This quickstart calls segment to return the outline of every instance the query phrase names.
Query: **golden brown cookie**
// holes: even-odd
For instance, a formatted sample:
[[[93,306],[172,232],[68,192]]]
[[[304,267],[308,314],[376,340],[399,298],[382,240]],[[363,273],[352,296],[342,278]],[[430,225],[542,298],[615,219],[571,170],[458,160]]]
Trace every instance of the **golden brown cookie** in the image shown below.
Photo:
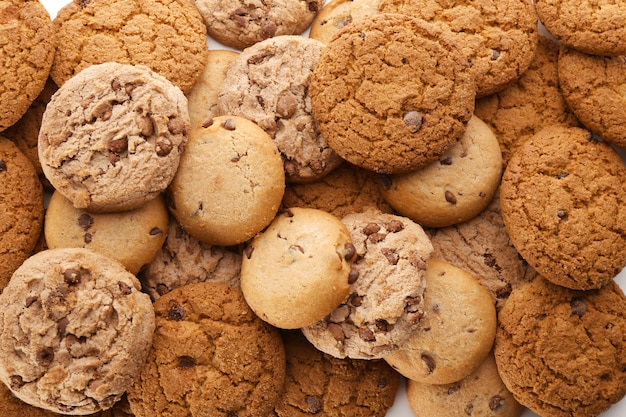
[[[206,28],[196,7],[189,0],[73,0],[60,9],[53,22],[58,44],[50,74],[59,87],[73,76],[88,66],[113,61],[125,64],[146,65],[169,80],[184,92],[189,92],[200,75],[206,62],[208,49],[206,39]]]
[[[333,36],[339,31],[354,21],[367,17],[378,12],[380,0],[331,0],[324,5],[311,24],[309,36],[327,44]]]
[[[158,416],[185,417],[199,414],[216,417],[255,417],[268,415],[277,403],[284,383],[286,362],[283,342],[277,330],[258,318],[247,305],[240,291],[225,284],[213,283],[193,283],[173,290],[157,300],[154,304],[156,315],[156,329],[152,348],[146,364],[128,392],[128,401],[135,417],[149,417]]]
[[[313,73],[310,89],[312,111],[326,140],[341,157],[358,166],[380,173],[393,174],[409,172],[436,160],[461,137],[474,110],[475,88],[466,60],[450,32],[441,30],[434,25],[399,14],[378,14],[349,24],[327,44]]]
[[[584,291],[570,290],[539,277],[531,283],[521,286],[513,292],[500,312],[494,352],[498,370],[504,383],[519,402],[544,417],[563,417],[568,416],[587,417],[596,416],[624,397],[626,390],[626,344],[623,336],[626,329],[626,299],[622,291],[615,282],[610,282],[600,289]]]
[[[618,153],[606,143],[598,141],[589,131],[579,128],[556,125],[542,130],[526,141],[511,158],[503,175],[501,187],[501,212],[510,238],[516,248],[534,269],[552,282],[573,289],[586,290],[600,288],[612,280],[626,265],[626,168]]]

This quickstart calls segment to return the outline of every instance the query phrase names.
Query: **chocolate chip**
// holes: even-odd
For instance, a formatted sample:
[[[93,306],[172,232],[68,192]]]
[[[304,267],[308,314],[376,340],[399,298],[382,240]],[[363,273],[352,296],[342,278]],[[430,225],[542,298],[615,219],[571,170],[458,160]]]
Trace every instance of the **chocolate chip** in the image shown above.
[[[342,304],[330,313],[329,317],[329,321],[333,323],[340,323],[344,321],[349,317],[350,313],[350,308],[347,304]]]
[[[400,258],[396,251],[392,249],[388,248],[381,248],[381,253],[387,258],[388,262],[392,265],[397,265],[397,262],[398,264]]]
[[[447,391],[448,396],[457,392],[461,389],[461,385],[460,382],[457,381],[449,385]]]
[[[343,330],[341,326],[338,324],[334,323],[330,323],[327,327],[328,330],[333,337],[336,341],[342,341],[345,339],[345,335]]]
[[[424,260],[417,252],[413,251],[409,253],[409,263],[413,266],[421,270],[423,270],[427,269],[427,264]]]
[[[40,366],[44,367],[48,367],[53,362],[54,358],[54,349],[51,347],[46,347],[44,348],[39,350],[36,354],[36,361]]]
[[[432,374],[436,367],[436,363],[433,357],[425,353],[422,353],[420,357],[421,359],[424,363],[428,372],[428,374]]]
[[[446,201],[451,204],[456,204],[457,202],[457,200],[455,196],[452,192],[448,191],[445,191],[445,195],[444,193],[445,199]]]
[[[92,235],[89,233],[85,233],[83,237],[83,242],[84,240],[85,244],[90,244],[92,241]]]
[[[353,284],[357,281],[360,274],[357,268],[351,267],[351,268],[348,275],[348,282],[349,284]]]
[[[311,12],[315,13],[319,11],[319,6],[317,2],[318,1],[309,1],[308,4],[308,10]]]
[[[266,39],[269,38],[273,37],[276,33],[277,29],[277,26],[275,22],[271,21],[266,21],[261,27],[261,33],[262,37]]]
[[[174,118],[170,118],[167,124],[168,130],[174,135],[178,135],[183,134],[186,132],[187,128],[186,124],[181,118],[175,117]]]
[[[237,23],[237,25],[241,26],[242,27],[246,26],[247,22],[246,18],[248,13],[246,9],[242,7],[240,7],[231,12],[230,19]]]
[[[222,126],[225,129],[230,131],[234,131],[236,128],[236,124],[234,119],[228,118],[223,121]]]
[[[207,128],[213,125],[214,121],[213,122],[213,118],[210,118],[206,120],[202,125],[203,128]]]
[[[344,255],[344,259],[348,261],[352,261],[356,255],[356,250],[355,246],[351,243],[349,242],[344,245],[344,251],[345,249]]]
[[[423,300],[421,296],[410,296],[406,298],[404,310],[408,313],[416,313],[420,311]]]
[[[19,388],[23,387],[26,383],[20,375],[11,375],[10,378],[10,388],[14,390],[21,389]]]
[[[135,118],[135,122],[140,134],[145,137],[150,137],[154,132],[154,127],[152,119],[146,115],[138,114]]]
[[[575,299],[570,302],[571,312],[571,316],[575,315],[579,317],[583,316],[586,312],[586,303],[581,299]]]
[[[120,90],[121,88],[122,87],[120,82],[119,79],[115,78],[117,79],[112,80],[111,85],[112,90],[116,92]]]
[[[376,340],[375,334],[369,328],[365,327],[361,327],[360,329],[359,327],[358,333],[359,337],[364,341],[368,342],[372,342]]]
[[[569,173],[565,172],[561,172],[563,173],[559,173],[556,177],[557,179],[561,179],[565,178],[569,176]]]
[[[129,83],[124,86],[124,91],[125,89],[126,94],[130,96],[136,87],[136,85],[132,83]]]
[[[320,399],[316,396],[307,395],[305,399],[308,408],[307,412],[311,414],[317,414],[322,411],[322,404]]]
[[[178,359],[178,367],[183,369],[187,369],[195,367],[196,363],[195,359],[189,356],[180,356]]]
[[[109,161],[112,165],[114,165],[120,160],[120,156],[114,153],[109,153],[108,157]]]
[[[69,285],[75,285],[81,282],[82,274],[80,270],[76,269],[68,269],[63,272],[63,274],[64,282]]]
[[[490,253],[484,253],[483,256],[483,260],[486,266],[487,266],[494,269],[499,272],[503,269],[497,264],[497,261],[494,255]]]
[[[165,284],[159,283],[156,288],[157,293],[161,296],[167,294],[169,291],[169,289]]]
[[[0,172],[5,172],[7,170],[7,166],[5,161],[4,160],[0,160]]]
[[[353,306],[358,307],[362,305],[362,301],[363,297],[355,293],[354,293],[349,297],[349,301]]]
[[[127,137],[123,137],[118,139],[112,138],[108,140],[108,150],[113,153],[119,155],[128,150],[128,139]]]
[[[160,235],[164,232],[163,231],[162,229],[158,227],[155,227],[151,229],[149,233],[151,236],[155,236]]]
[[[125,283],[121,281],[119,281],[118,284],[119,289],[122,295],[130,295],[132,292],[132,287]]]
[[[470,403],[465,407],[464,412],[468,415],[472,415],[473,411],[473,404]]]
[[[566,219],[567,217],[567,211],[562,209],[559,209],[557,212],[557,217],[559,217],[561,219]]]
[[[441,165],[449,166],[452,165],[452,157],[451,155],[447,155],[439,161]]]
[[[494,49],[493,51],[492,49],[492,53],[491,60],[493,61],[497,60],[500,56],[501,55],[500,51]]]
[[[36,296],[28,296],[25,301],[25,307],[27,308],[31,306],[33,304],[38,300],[38,297]]]
[[[370,235],[374,233],[379,232],[381,228],[381,226],[375,223],[370,223],[366,225],[363,230],[363,233],[369,236]]]
[[[512,287],[509,283],[505,283],[507,284],[502,287],[498,288],[495,292],[497,298],[500,299],[505,299],[509,297],[512,291]]]
[[[378,243],[384,241],[387,235],[388,234],[382,233],[373,233],[368,236],[368,241],[370,241],[372,243]]]
[[[404,228],[404,224],[399,220],[392,220],[385,225],[387,230],[388,231],[394,233],[401,232]]]
[[[173,146],[172,142],[169,138],[161,136],[159,136],[156,140],[155,144],[156,154],[161,157],[163,157],[169,155],[173,148]]]
[[[412,133],[418,132],[422,126],[423,120],[422,114],[417,111],[410,111],[405,113],[403,117],[403,121],[407,127],[409,127]]]
[[[60,338],[65,337],[67,325],[69,324],[69,319],[66,317],[64,317],[57,321],[57,332]]]
[[[393,327],[390,323],[385,320],[381,319],[377,320],[375,324],[377,331],[382,332],[387,332],[392,331]]]
[[[94,220],[92,216],[87,213],[83,213],[78,217],[77,221],[79,226],[80,227],[84,230],[88,230],[93,224]]]
[[[492,397],[489,402],[489,409],[493,411],[496,411],[501,408],[505,405],[505,399],[502,397],[497,395],[493,397]]]
[[[175,303],[173,303],[168,312],[168,319],[178,321],[182,320],[185,314],[185,311],[183,306],[179,304]]]
[[[285,94],[281,94],[278,99],[276,105],[276,112],[280,117],[285,118],[291,118],[295,113],[297,109],[297,103],[294,97],[291,94],[287,93]]]

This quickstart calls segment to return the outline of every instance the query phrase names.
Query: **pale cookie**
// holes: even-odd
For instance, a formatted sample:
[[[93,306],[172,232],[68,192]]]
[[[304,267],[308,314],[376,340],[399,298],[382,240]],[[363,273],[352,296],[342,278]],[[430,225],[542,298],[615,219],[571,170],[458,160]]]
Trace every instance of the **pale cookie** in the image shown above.
[[[420,225],[407,218],[371,209],[363,212],[346,215],[342,220],[350,232],[357,256],[350,273],[349,295],[340,305],[318,322],[301,329],[306,337],[320,350],[337,358],[370,359],[382,358],[402,345],[418,327],[425,311],[423,295],[425,286],[424,274],[433,248],[430,241]]]
[[[490,127],[477,117],[472,116],[461,139],[438,159],[425,167],[409,173],[389,176],[381,176],[381,191],[385,200],[400,214],[408,217],[425,227],[443,227],[468,221],[485,209],[492,199],[500,182],[502,170],[502,157],[498,141]]]
[[[365,18],[378,12],[380,0],[330,0],[325,5],[317,15],[311,24],[309,36],[327,44],[335,34],[354,21]]]
[[[107,212],[129,210],[141,206],[165,190],[175,175],[187,138],[189,123],[187,100],[180,90],[163,77],[144,66],[125,65],[112,62],[90,66],[66,82],[53,96],[44,113],[39,136],[39,153],[43,172],[56,190],[69,199],[76,208],[97,212]]]
[[[424,307],[424,316],[415,331],[410,335],[409,339],[396,350],[383,357],[391,366],[410,380],[431,384],[448,384],[463,379],[476,370],[485,359],[493,346],[496,330],[496,311],[490,294],[473,275],[448,263],[431,257],[425,274]]]
[[[53,22],[58,43],[53,65],[50,74],[54,81],[60,86],[84,69],[91,65],[114,61],[124,64],[147,66],[167,79],[186,93],[190,91],[203,70],[207,55],[206,28],[198,11],[188,0],[72,0],[60,9]]]
[[[324,47],[324,43],[300,36],[283,35],[260,42],[242,52],[237,59],[232,61],[218,97],[218,114],[241,116],[254,121],[272,137],[282,155],[287,182],[304,182],[313,181],[322,177],[340,164],[341,160],[329,146],[317,128],[317,124],[311,112],[311,101],[309,90],[311,76]]]
[[[0,59],[2,63],[0,70],[0,78],[2,82],[0,89],[0,132],[16,123],[24,114],[43,89],[48,78],[55,54],[56,38],[51,18],[43,4],[38,0],[25,1],[21,0],[3,0],[0,5]]]
[[[233,116],[223,116],[210,119],[202,127],[191,130],[188,143],[175,176],[168,189],[170,211],[185,230],[197,239],[209,244],[228,246],[245,242],[262,230],[274,219],[282,199],[285,186],[285,176],[279,151],[269,135],[253,122],[245,118]]]
[[[619,154],[607,143],[598,141],[589,131],[579,128],[556,125],[545,128],[526,141],[512,157],[504,172],[500,192],[501,211],[508,234],[515,247],[528,263],[548,280],[572,289],[588,290],[602,287],[612,280],[626,265],[626,168]]]
[[[89,250],[80,248],[49,249],[32,256],[21,265],[0,297],[0,378],[18,398],[32,405],[58,413],[74,415],[84,415],[111,408],[121,397],[141,370],[149,351],[155,326],[155,316],[150,298],[141,292],[139,281],[118,262]]]
[[[242,50],[266,39],[283,35],[300,35],[308,28],[315,17],[324,4],[324,0],[266,0],[262,1],[236,0],[191,0],[198,9],[207,28],[208,34],[217,41],[229,47]]]
[[[294,329],[313,324],[334,310],[348,295],[350,285],[351,269],[356,253],[350,234],[340,219],[321,210],[306,208],[292,208],[280,214],[263,232],[256,236],[244,250],[241,273],[241,288],[248,304],[262,319],[279,328]]]
[[[367,19],[362,19],[347,26],[327,44],[314,70],[310,88],[312,110],[321,131],[331,147],[343,158],[356,165],[379,173],[394,174],[410,172],[435,161],[459,140],[465,130],[474,108],[475,88],[466,60],[449,31],[440,30],[435,25],[400,14],[376,14]]]
[[[45,216],[44,230],[46,242],[49,248],[85,248],[117,260],[130,272],[135,275],[146,265],[152,261],[165,241],[169,222],[168,211],[163,197],[159,196],[137,209],[122,212],[94,214],[74,207],[71,202],[56,190],[50,197]]]

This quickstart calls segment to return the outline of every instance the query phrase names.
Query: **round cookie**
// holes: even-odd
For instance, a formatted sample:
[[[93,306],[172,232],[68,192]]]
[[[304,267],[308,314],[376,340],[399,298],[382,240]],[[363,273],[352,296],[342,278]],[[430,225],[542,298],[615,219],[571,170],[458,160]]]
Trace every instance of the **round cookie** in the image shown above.
[[[324,5],[311,24],[309,35],[310,38],[316,39],[324,43],[328,43],[335,34],[346,26],[354,21],[367,17],[378,12],[380,0],[331,0]]]
[[[558,44],[548,37],[540,34],[536,53],[527,70],[515,81],[502,90],[489,96],[477,99],[474,114],[490,126],[499,141],[503,159],[505,165],[520,144],[543,128],[555,124],[578,125],[578,120],[568,106],[559,87],[558,63],[559,48]]]
[[[53,21],[58,45],[50,74],[59,87],[88,66],[113,61],[124,64],[147,66],[167,79],[186,93],[190,91],[202,72],[206,61],[208,49],[206,39],[207,33],[200,14],[191,2],[184,0],[73,0],[61,8]]]
[[[353,165],[346,162],[341,165],[319,180],[308,183],[290,183],[286,185],[282,203],[283,207],[305,207],[318,209],[326,211],[340,218],[351,213],[363,211],[368,207],[373,206],[383,212],[390,213],[394,210],[384,199],[377,181],[377,174]]]
[[[97,212],[110,212],[134,209],[144,204],[165,190],[175,175],[188,136],[189,120],[186,98],[180,90],[163,77],[144,66],[128,65],[111,62],[90,66],[69,80],[54,94],[43,115],[39,139],[39,154],[43,172],[55,189],[69,199],[76,208]]]
[[[454,39],[460,47],[470,68],[470,72],[476,84],[476,97],[484,97],[503,89],[509,83],[518,79],[527,69],[535,54],[537,48],[538,22],[532,0],[512,0],[500,1],[496,4],[491,0],[464,0],[451,2],[444,0],[381,0],[379,11],[387,13],[404,13],[431,23],[444,30],[451,30]]]
[[[614,57],[590,55],[571,48],[561,47],[558,59],[558,77],[563,96],[574,113],[586,128],[600,136],[606,141],[619,147],[626,147],[626,100],[623,93],[623,87],[626,82],[626,62],[623,56]]]
[[[448,384],[463,379],[476,370],[485,359],[493,346],[496,330],[496,311],[490,294],[471,274],[448,263],[431,257],[425,274],[424,307],[424,316],[415,331],[410,335],[409,339],[396,350],[384,356],[384,360],[408,379],[422,383],[433,384]]]
[[[153,303],[156,314],[156,328],[151,351],[145,366],[128,391],[128,399],[131,410],[135,417],[161,416],[184,417],[195,415],[208,415],[218,417],[252,417],[268,415],[277,403],[284,383],[286,362],[283,342],[277,330],[258,318],[247,305],[240,291],[224,284],[214,283],[193,283],[173,290]]]
[[[456,417],[464,415],[472,415],[484,417],[517,417],[521,416],[525,408],[519,404],[507,389],[499,375],[493,354],[491,352],[480,366],[473,372],[462,380],[447,384],[431,384],[408,380],[406,387],[407,398],[412,411],[419,417]]]
[[[84,415],[111,408],[118,401],[140,371],[148,354],[155,326],[154,311],[149,297],[141,292],[139,281],[117,261],[83,248],[48,249],[31,256],[17,270],[0,297],[0,378],[18,398],[32,405],[58,413]]]
[[[64,247],[85,248],[117,260],[130,272],[136,275],[144,266],[152,261],[165,241],[169,222],[168,211],[163,197],[159,196],[139,208],[122,212],[94,214],[74,207],[71,202],[56,190],[50,197],[45,216],[44,228],[46,243],[50,249]]]
[[[337,358],[368,359],[379,359],[400,347],[417,328],[424,314],[424,302],[425,272],[433,247],[421,226],[407,218],[370,209],[363,212],[346,215],[342,220],[349,230],[357,254],[350,275],[349,295],[340,305],[318,322],[302,329],[305,336],[318,349]]]
[[[287,365],[286,370],[287,376],[281,399],[276,406],[273,415],[279,417],[307,417],[312,414],[328,417],[384,417],[393,404],[400,384],[400,376],[383,360],[338,359],[319,351],[307,341],[300,331],[282,331],[285,348]]]
[[[9,280],[14,271],[28,258],[35,247],[41,233],[44,217],[44,194],[36,172],[29,160],[12,141],[0,136],[0,293]]]
[[[217,41],[229,47],[242,50],[266,39],[283,35],[300,35],[308,28],[315,17],[324,4],[324,0],[266,0],[262,2],[253,2],[242,0],[192,0],[199,11],[207,28],[208,34]]]
[[[246,49],[231,63],[219,94],[217,113],[223,115],[234,115],[247,118],[255,122],[271,136],[282,155],[287,182],[304,182],[313,181],[322,177],[340,164],[341,160],[329,146],[317,128],[317,124],[311,112],[309,89],[312,73],[324,48],[324,44],[318,41],[300,36],[283,35],[262,41]]]
[[[247,302],[259,317],[277,327],[287,329],[294,329],[309,325],[321,319],[335,309],[348,295],[352,266],[356,253],[350,234],[339,218],[321,210],[296,207],[278,215],[264,231],[256,236],[244,250],[241,272],[241,288]]]
[[[188,107],[190,118],[191,130],[200,127],[208,120],[217,116],[216,111],[219,91],[225,78],[229,63],[238,56],[238,52],[227,50],[209,50],[208,57],[204,70],[192,89],[186,96],[188,100]]]
[[[626,168],[618,153],[606,143],[598,141],[590,132],[580,128],[556,125],[545,128],[526,141],[512,157],[504,172],[500,192],[502,216],[509,236],[516,249],[537,272],[554,283],[573,289],[588,290],[601,287],[613,279],[626,265]]]
[[[626,13],[626,4],[620,1],[604,0],[535,0],[534,5],[537,14],[542,23],[548,31],[552,35],[563,44],[589,54],[614,56],[626,54],[626,28],[623,22],[623,17]]]
[[[562,417],[569,416],[586,417],[597,416],[624,397],[626,390],[626,346],[623,335],[626,327],[626,299],[622,291],[614,281],[597,290],[575,291],[551,283],[541,276],[532,282],[514,290],[499,315],[494,352],[499,373],[504,383],[519,402],[542,416],[549,417]]]
[[[279,152],[269,135],[253,122],[245,118],[233,116],[221,116],[210,120],[201,127],[191,131],[187,145],[174,178],[168,189],[170,211],[185,230],[197,239],[209,244],[229,246],[245,242],[267,226],[276,215],[284,193],[285,181],[283,166]]]
[[[44,5],[38,0],[31,1],[15,0],[4,0],[1,5],[0,22],[2,29],[0,36],[0,59],[3,64],[0,70],[0,77],[3,81],[0,88],[0,132],[16,123],[24,114],[43,89],[50,72],[55,53],[56,39],[52,21]]]
[[[381,176],[381,191],[385,200],[400,214],[408,217],[425,227],[443,227],[468,221],[485,209],[492,199],[500,182],[502,171],[502,157],[498,140],[488,125],[475,116],[472,116],[462,137],[437,161],[410,173],[386,176]]]
[[[240,288],[241,255],[222,246],[210,245],[197,240],[190,235],[177,223],[175,219],[171,217],[166,240],[152,262],[142,269],[138,276],[142,284],[143,290],[149,294],[153,301],[158,299],[175,288],[196,282],[221,282],[237,288]]]
[[[436,160],[461,137],[474,110],[475,88],[465,58],[448,31],[443,31],[431,24],[399,14],[376,14],[369,18],[356,21],[345,27],[326,46],[314,70],[310,88],[312,110],[321,131],[331,147],[343,158],[356,165],[379,173],[394,174],[410,172]]]

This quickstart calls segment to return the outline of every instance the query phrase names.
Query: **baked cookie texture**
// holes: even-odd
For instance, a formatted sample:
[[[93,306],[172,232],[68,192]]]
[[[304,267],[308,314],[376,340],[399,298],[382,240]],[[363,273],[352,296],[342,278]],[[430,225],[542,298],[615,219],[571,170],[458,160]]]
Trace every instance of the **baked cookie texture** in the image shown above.
[[[284,346],[280,335],[276,329],[261,320],[247,305],[240,291],[225,284],[215,283],[193,283],[173,290],[153,303],[156,314],[156,329],[152,348],[145,366],[128,391],[128,399],[132,413],[137,417],[210,415],[217,417],[254,417],[268,415],[277,403],[284,383],[286,364]]]
[[[626,388],[626,358],[623,334],[626,323],[626,299],[622,291],[614,281],[597,290],[577,291],[553,284],[541,276],[531,283],[514,290],[500,313],[494,351],[498,370],[504,383],[519,402],[540,415],[548,417],[575,416],[579,417],[596,416],[623,398]]]
[[[449,31],[444,31],[429,23],[400,14],[377,14],[368,19],[362,19],[349,24],[327,44],[314,70],[310,88],[312,110],[321,132],[332,148],[344,159],[353,164],[379,173],[394,174],[410,172],[436,160],[461,138],[474,109],[475,87],[467,62]]]
[[[134,209],[154,198],[167,188],[177,171],[181,155],[188,138],[189,118],[186,98],[178,87],[145,66],[109,62],[90,66],[66,82],[52,97],[43,115],[39,137],[39,154],[43,172],[54,188],[70,200],[75,207],[93,212],[110,212]]]
[[[608,144],[598,140],[586,129],[556,125],[542,130],[525,142],[512,157],[503,175],[500,198],[502,216],[511,241],[522,256],[539,273],[552,282],[572,289],[585,290],[600,288],[613,279],[626,266],[626,168],[618,153]]]
[[[266,39],[283,35],[300,35],[308,28],[324,4],[325,0],[268,0],[261,2],[252,2],[244,0],[192,0],[193,4],[197,7],[207,28],[208,34],[219,42],[229,47],[242,50]]]
[[[50,16],[43,4],[37,0],[28,1],[18,0],[5,0],[1,6],[0,21],[2,28],[0,35],[0,60],[4,63],[0,69],[0,77],[3,81],[0,87],[0,103],[2,110],[0,114],[0,132],[16,123],[24,114],[43,89],[50,72],[55,54],[56,44],[56,36]]]
[[[57,42],[57,47],[50,75],[59,87],[69,79],[89,66],[112,61],[132,65],[145,65],[166,78],[186,93],[190,91],[204,69],[208,51],[206,36],[206,28],[198,11],[191,2],[182,0],[73,0],[60,9],[53,21]]]
[[[336,33],[354,21],[359,19],[366,18],[378,12],[380,0],[332,0],[327,2],[317,15],[311,24],[309,33],[309,37],[313,38],[325,43],[328,43]]]
[[[84,415],[111,408],[120,398],[141,370],[150,348],[155,325],[154,309],[148,296],[141,292],[139,281],[118,262],[89,250],[80,248],[48,249],[31,256],[16,271],[0,296],[0,380],[21,400],[35,406],[61,414]]]

